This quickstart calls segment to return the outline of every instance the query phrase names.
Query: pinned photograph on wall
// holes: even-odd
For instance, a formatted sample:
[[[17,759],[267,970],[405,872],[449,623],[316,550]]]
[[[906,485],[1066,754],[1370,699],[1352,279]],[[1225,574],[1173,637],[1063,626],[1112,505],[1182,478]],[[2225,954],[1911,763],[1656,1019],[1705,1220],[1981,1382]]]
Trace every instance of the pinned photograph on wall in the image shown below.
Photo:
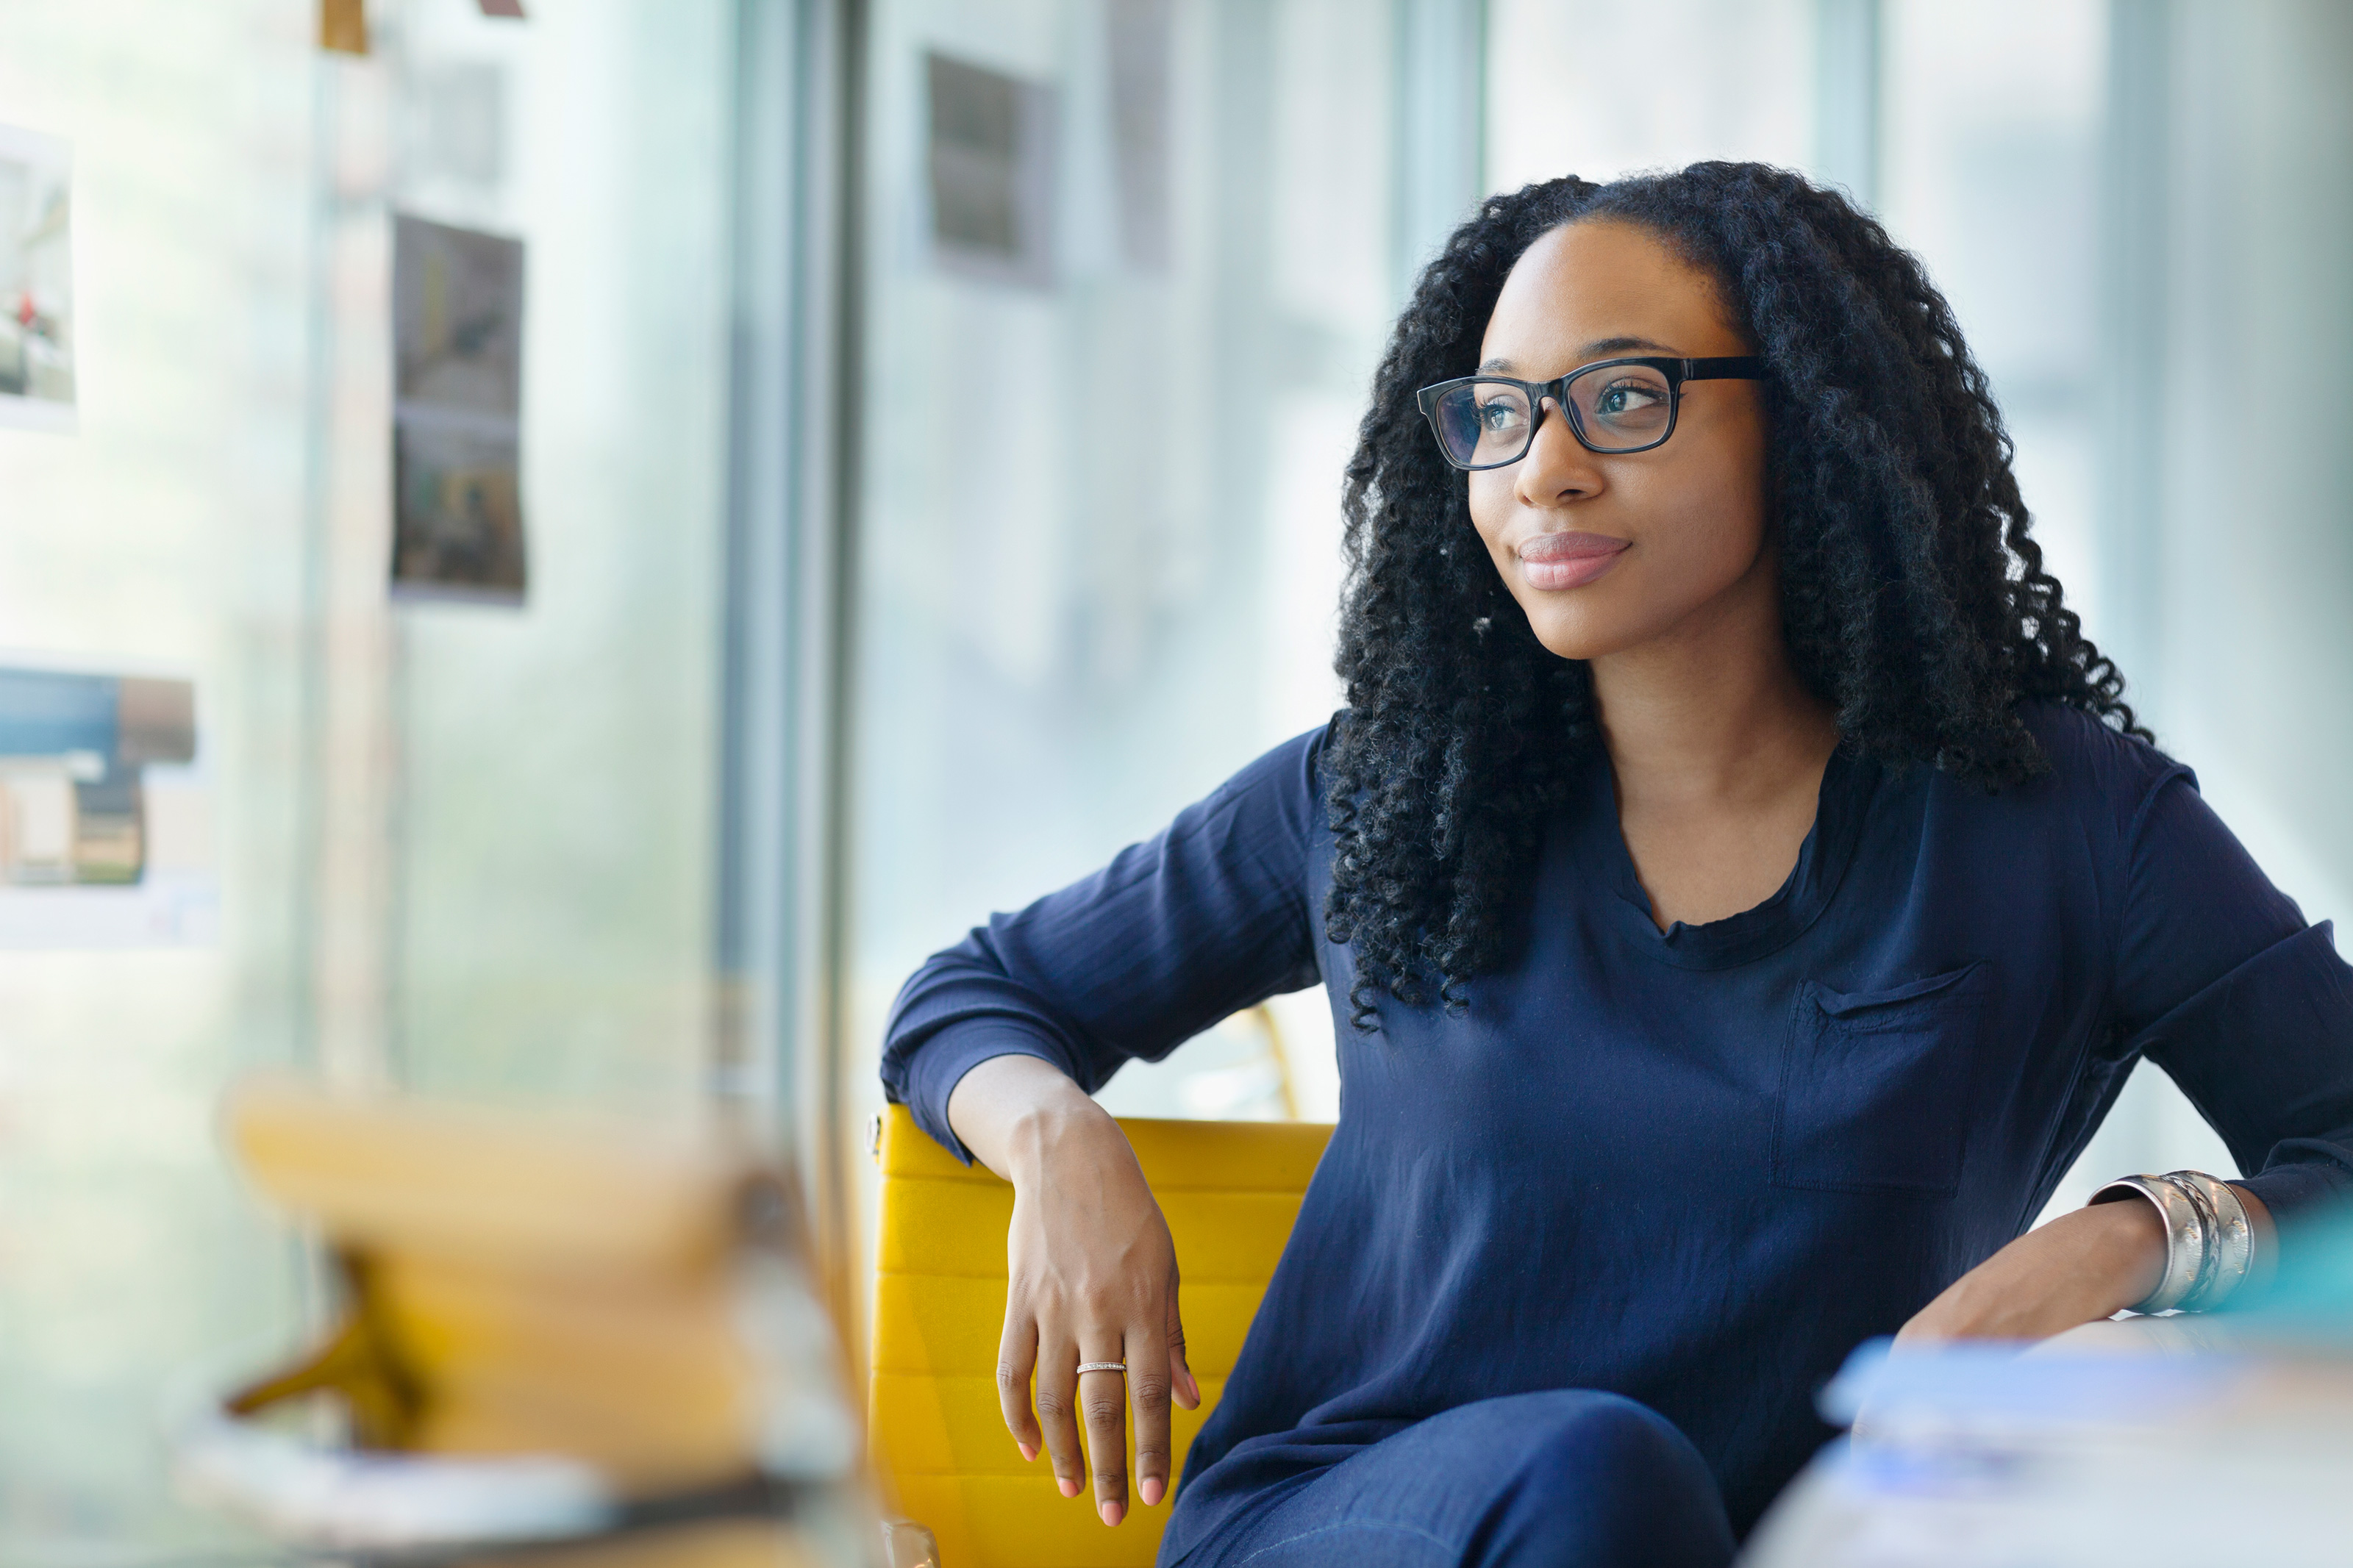
[[[427,419],[408,419],[396,426],[395,458],[397,521],[393,580],[397,593],[520,602],[525,587],[525,563],[516,473],[517,446],[513,435],[487,433],[462,424],[438,425]]]
[[[934,258],[942,270],[982,280],[1033,288],[1050,288],[1054,280],[1055,186],[1057,100],[1054,88],[934,51],[925,55],[930,235]]]
[[[394,534],[391,583],[394,596],[520,605],[528,581],[519,471],[524,249],[519,241],[402,216],[395,219],[393,289],[396,375],[394,418]]]
[[[0,660],[0,949],[185,945],[211,942],[218,921],[208,797],[199,768],[195,684],[183,678],[53,667],[19,657]]]
[[[70,143],[38,132],[0,125],[0,425],[68,434],[77,427],[70,234]]]

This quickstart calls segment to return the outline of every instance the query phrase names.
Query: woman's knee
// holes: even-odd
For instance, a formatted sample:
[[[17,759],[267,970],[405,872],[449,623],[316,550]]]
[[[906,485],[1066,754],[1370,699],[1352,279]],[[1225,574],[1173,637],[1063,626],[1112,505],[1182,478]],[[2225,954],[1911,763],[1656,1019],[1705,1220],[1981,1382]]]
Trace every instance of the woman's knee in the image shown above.
[[[1570,1390],[1525,1395],[1531,1459],[1552,1454],[1580,1458],[1594,1455],[1621,1455],[1629,1463],[1667,1465],[1685,1456],[1704,1468],[1696,1449],[1669,1420],[1649,1407],[1625,1396],[1599,1391]]]
[[[1720,1564],[1730,1560],[1735,1544],[1717,1487],[1703,1458],[1680,1430],[1655,1411],[1622,1396],[1590,1391],[1561,1391],[1500,1401],[1524,1407],[1499,1413],[1520,1430],[1510,1482],[1490,1519],[1489,1551],[1472,1560],[1514,1564],[1640,1562],[1667,1564]]]

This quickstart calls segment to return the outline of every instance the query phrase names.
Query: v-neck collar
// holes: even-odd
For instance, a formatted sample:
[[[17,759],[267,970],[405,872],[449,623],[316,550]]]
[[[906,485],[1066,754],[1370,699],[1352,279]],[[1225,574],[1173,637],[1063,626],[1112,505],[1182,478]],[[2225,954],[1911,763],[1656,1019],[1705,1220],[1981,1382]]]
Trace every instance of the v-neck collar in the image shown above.
[[[1585,841],[1587,863],[1601,873],[1613,895],[1609,912],[1637,948],[1662,963],[1687,969],[1720,969],[1753,962],[1788,945],[1810,927],[1829,905],[1848,868],[1873,794],[1883,773],[1877,763],[1850,753],[1843,744],[1830,757],[1820,785],[1817,812],[1789,875],[1777,890],[1757,905],[1721,920],[1697,924],[1675,921],[1663,932],[1658,928],[1622,834],[1611,768],[1606,756],[1597,755],[1590,766],[1580,836]]]

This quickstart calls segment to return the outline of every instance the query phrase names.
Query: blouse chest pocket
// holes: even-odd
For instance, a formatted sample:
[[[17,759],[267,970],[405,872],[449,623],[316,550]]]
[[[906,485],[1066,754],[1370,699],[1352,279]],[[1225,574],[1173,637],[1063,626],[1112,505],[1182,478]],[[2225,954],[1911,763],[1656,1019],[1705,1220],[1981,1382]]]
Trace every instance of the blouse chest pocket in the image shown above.
[[[1817,1189],[1951,1194],[1958,1183],[1990,971],[1984,961],[1884,991],[1842,993],[1811,981],[1800,984],[1784,1056],[1773,1145],[1774,1184]]]

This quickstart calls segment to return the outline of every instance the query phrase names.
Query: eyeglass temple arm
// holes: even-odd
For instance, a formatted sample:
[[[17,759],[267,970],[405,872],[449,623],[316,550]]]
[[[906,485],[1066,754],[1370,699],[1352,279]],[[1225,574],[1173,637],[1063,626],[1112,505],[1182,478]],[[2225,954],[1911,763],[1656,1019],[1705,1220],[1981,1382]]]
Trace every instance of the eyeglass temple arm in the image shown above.
[[[1734,356],[1683,360],[1683,380],[1725,379],[1761,379],[1765,373],[1764,360],[1756,356]]]

